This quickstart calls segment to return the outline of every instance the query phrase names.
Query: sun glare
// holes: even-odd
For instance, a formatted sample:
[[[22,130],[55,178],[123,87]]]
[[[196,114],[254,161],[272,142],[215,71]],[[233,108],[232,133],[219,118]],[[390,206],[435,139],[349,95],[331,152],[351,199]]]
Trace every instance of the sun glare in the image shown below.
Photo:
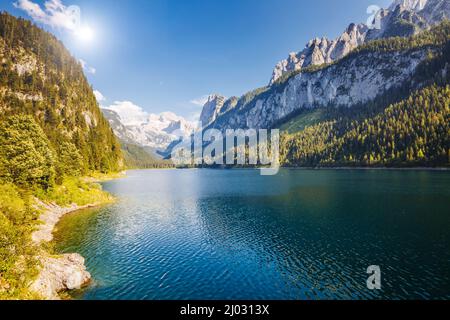
[[[80,27],[75,33],[75,34],[80,41],[87,42],[91,42],[94,38],[94,31],[88,26],[83,26],[85,27]]]

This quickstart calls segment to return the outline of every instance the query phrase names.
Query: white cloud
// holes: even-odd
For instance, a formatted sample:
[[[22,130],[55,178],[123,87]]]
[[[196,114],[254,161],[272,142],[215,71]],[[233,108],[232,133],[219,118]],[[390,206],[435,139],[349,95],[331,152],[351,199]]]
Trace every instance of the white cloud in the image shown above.
[[[96,98],[97,102],[101,103],[102,102],[106,101],[106,99],[104,95],[99,91],[98,90],[94,90],[94,94]]]
[[[120,117],[124,125],[139,125],[147,121],[150,115],[140,107],[129,101],[115,101],[114,104],[108,107],[104,107],[104,109],[113,111],[117,113]]]
[[[192,123],[194,127],[194,129],[200,128],[201,126],[200,118],[201,114],[200,112],[193,112],[195,113],[190,113],[186,120]]]
[[[88,65],[87,62],[82,59],[79,59],[79,62],[84,70],[88,73],[93,74],[95,75],[96,73],[96,69],[93,67]]]
[[[88,66],[86,71],[91,74],[95,75],[96,73],[96,69],[94,67]]]
[[[206,103],[208,101],[209,95],[204,95],[204,96],[191,100],[190,103],[195,105],[203,107]]]
[[[38,4],[29,0],[19,0],[14,3],[14,7],[25,11],[34,21],[48,25],[54,28],[59,28],[69,30],[74,32],[80,28],[81,24],[81,11],[79,7],[74,5],[68,6],[64,5],[61,0],[46,0],[43,8]]]
[[[200,119],[201,113],[199,112],[193,112],[195,113],[190,113],[187,119],[189,121],[195,123],[200,121]]]

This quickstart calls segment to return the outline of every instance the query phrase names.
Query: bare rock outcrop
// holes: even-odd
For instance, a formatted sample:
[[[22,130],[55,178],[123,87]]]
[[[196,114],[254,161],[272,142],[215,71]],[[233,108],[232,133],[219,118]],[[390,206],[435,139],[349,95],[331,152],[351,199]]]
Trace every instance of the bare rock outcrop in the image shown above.
[[[213,94],[209,96],[203,108],[200,118],[201,123],[205,126],[209,124],[215,120],[220,113],[222,108],[223,107],[226,100],[227,99],[223,96],[218,94]]]
[[[372,40],[399,36],[404,37],[412,36],[423,30],[450,18],[450,1],[446,0],[395,0],[388,9],[382,9],[376,14],[379,21],[379,28],[370,28],[364,24],[350,24],[348,28],[343,32],[341,36],[334,40],[323,38],[317,38],[308,42],[303,50],[299,52],[290,53],[287,59],[280,61],[275,67],[269,85],[272,85],[285,74],[294,71],[302,70],[310,66],[315,66],[336,61],[346,56],[356,48],[365,43]]]
[[[60,300],[59,293],[70,290],[80,289],[89,283],[91,279],[90,273],[86,271],[85,260],[80,254],[68,254],[52,256],[42,249],[38,255],[38,259],[40,263],[40,272],[36,280],[31,284],[30,289],[43,298],[49,300]],[[65,208],[52,204],[45,203],[36,199],[36,206],[45,212],[39,217],[42,223],[32,235],[33,242],[38,245],[49,242],[53,240],[53,230],[60,219],[65,215],[71,212],[95,206],[95,205],[78,206],[74,205]]]
[[[364,42],[366,33],[368,29],[364,24],[350,24],[346,31],[338,38],[334,40],[330,40],[326,38],[317,38],[308,42],[304,50],[297,53],[290,53],[289,57],[285,60],[280,61],[275,67],[270,83],[272,85],[287,72],[300,70],[313,65],[320,65],[326,63],[330,63],[345,56]]]
[[[31,286],[31,290],[37,293],[44,298],[48,300],[60,300],[58,293],[69,290],[81,289],[85,285],[89,283],[91,279],[90,273],[86,271],[85,262],[84,258],[78,254],[67,254],[55,257],[43,256],[39,258],[42,265],[40,273],[38,277]]]

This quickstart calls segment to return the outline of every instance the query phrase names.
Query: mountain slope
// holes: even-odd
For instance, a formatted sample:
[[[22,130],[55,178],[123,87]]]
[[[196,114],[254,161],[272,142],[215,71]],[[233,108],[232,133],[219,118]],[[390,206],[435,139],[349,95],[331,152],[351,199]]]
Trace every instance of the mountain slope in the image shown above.
[[[16,18],[5,13],[0,13],[0,299],[41,299],[51,291],[56,296],[55,278],[61,277],[60,264],[53,269],[49,260],[49,247],[33,241],[32,234],[37,228],[53,228],[47,219],[42,226],[38,219],[45,210],[55,210],[57,218],[70,207],[108,203],[112,198],[98,186],[80,177],[87,174],[99,176],[122,168],[122,154],[117,140],[108,123],[102,115],[92,90],[83,73],[82,67],[55,37],[25,20]],[[42,268],[51,270],[44,277],[47,281],[42,292],[29,288]],[[78,286],[77,283],[84,281],[75,271],[70,280],[62,279],[62,288]],[[65,268],[72,271],[74,260],[63,259]],[[52,260],[59,262],[61,257],[51,256]],[[42,207],[44,202],[52,205]]]
[[[409,38],[395,38],[373,41],[361,46],[345,57],[332,64],[310,67],[293,73],[287,74],[275,84],[245,95],[241,100],[245,98],[245,102],[239,103],[232,109],[218,118],[209,126],[220,130],[242,128],[272,128],[287,121],[298,112],[302,110],[330,106],[338,107],[344,105],[349,108],[362,103],[366,103],[389,91],[395,91],[405,85],[409,86],[406,91],[410,92],[421,87],[435,75],[429,74],[422,78],[428,71],[423,68],[429,59],[436,57],[441,57],[445,46],[450,39],[450,22],[446,21],[430,30]],[[437,75],[448,72],[448,65],[442,64],[431,70]],[[438,59],[434,61],[443,61]]]
[[[163,113],[159,115],[151,114],[143,118],[138,121],[128,122],[117,112],[111,109],[103,108],[102,110],[104,115],[108,120],[118,138],[125,143],[137,145],[154,151],[154,153],[165,151],[174,141],[178,141],[182,137],[189,136],[195,128],[195,125],[181,117],[169,112]]]
[[[389,106],[384,110],[373,116],[357,117],[343,110],[337,111],[331,119],[306,127],[295,135],[283,135],[281,146],[281,160],[284,165],[291,166],[397,166],[450,166],[450,160],[450,93],[450,86],[442,87],[433,85],[412,94],[408,98]]]
[[[144,147],[133,144],[128,143],[121,141],[122,152],[123,152],[125,164],[127,168],[132,169],[160,168],[171,168],[174,166],[172,162],[167,160],[164,160],[157,156],[152,153],[151,150],[146,150]]]
[[[217,94],[213,94],[209,96],[208,96],[207,100],[203,107],[202,112],[200,116],[200,120],[203,126],[205,126],[209,124],[215,120],[220,114],[222,109],[224,106],[226,98],[224,96]]]
[[[326,38],[317,38],[309,42],[303,50],[297,53],[291,53],[287,59],[279,62],[275,67],[269,85],[273,84],[281,78],[284,74],[295,71],[301,70],[310,66],[315,66],[335,61],[344,57],[358,47],[369,41],[397,36],[406,37],[417,34],[421,31],[431,27],[450,17],[450,2],[447,0],[397,0],[387,9],[382,9],[377,16],[379,20],[379,29],[370,29],[364,24],[352,24],[345,30],[341,36],[334,40],[330,40]]]
[[[82,174],[92,171],[110,172],[120,169],[122,161],[120,147],[108,123],[101,113],[92,90],[83,73],[82,67],[54,36],[40,29],[28,21],[1,12],[0,22],[0,122],[14,115],[30,115],[44,131],[56,156],[56,176]],[[66,163],[69,158],[77,160],[75,165]]]

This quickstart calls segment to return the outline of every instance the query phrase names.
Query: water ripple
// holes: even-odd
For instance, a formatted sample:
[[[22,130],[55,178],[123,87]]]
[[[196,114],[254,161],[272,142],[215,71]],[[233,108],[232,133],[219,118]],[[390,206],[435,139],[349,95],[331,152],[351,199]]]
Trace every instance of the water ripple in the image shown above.
[[[283,171],[279,176],[263,178],[255,171],[186,170],[182,171],[134,171],[125,179],[105,183],[105,189],[120,197],[118,204],[99,210],[89,210],[64,217],[55,236],[61,252],[79,252],[86,257],[88,266],[95,279],[93,285],[77,297],[85,299],[446,299],[450,298],[450,244],[448,206],[450,179],[449,173],[380,172],[298,171]],[[371,291],[366,288],[367,266],[380,264],[383,274],[382,291]]]

